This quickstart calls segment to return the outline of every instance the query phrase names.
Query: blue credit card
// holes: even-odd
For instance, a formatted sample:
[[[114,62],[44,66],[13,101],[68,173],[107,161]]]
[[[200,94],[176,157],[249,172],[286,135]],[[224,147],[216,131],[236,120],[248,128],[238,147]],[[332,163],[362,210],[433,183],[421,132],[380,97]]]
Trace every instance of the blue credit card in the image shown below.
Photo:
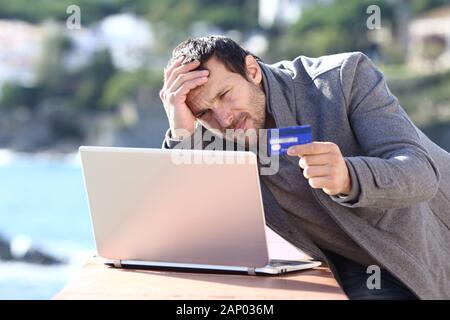
[[[310,125],[303,125],[301,126],[294,126],[290,127],[269,129],[268,132],[268,152],[269,156],[276,155],[282,155],[287,154],[287,149],[290,147],[295,145],[311,143],[312,141],[312,130]]]

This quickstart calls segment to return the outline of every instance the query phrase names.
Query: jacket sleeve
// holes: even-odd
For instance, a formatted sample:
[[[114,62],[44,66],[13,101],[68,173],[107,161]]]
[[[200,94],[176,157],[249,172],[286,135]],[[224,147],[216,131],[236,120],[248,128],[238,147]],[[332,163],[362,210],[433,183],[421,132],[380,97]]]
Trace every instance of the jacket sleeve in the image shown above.
[[[375,207],[385,209],[406,207],[432,198],[438,190],[440,175],[436,166],[427,151],[422,145],[416,128],[387,86],[383,75],[374,65],[367,56],[361,53],[350,54],[341,67],[341,84],[345,99],[350,122],[357,139],[364,151],[365,156],[345,157],[346,162],[353,175],[352,182],[360,194],[350,200],[332,198],[342,205],[349,207]]]
[[[166,131],[165,136],[165,137],[162,144],[162,149],[172,149],[176,147],[176,145],[180,143],[182,141],[178,139],[174,139],[171,135],[171,131],[170,128]]]
[[[210,141],[203,141],[204,134],[206,129],[201,125],[197,123],[194,133],[189,137],[185,139],[175,139],[172,137],[170,127],[166,132],[165,137],[162,143],[162,149],[197,149],[201,150],[206,148],[206,147]]]

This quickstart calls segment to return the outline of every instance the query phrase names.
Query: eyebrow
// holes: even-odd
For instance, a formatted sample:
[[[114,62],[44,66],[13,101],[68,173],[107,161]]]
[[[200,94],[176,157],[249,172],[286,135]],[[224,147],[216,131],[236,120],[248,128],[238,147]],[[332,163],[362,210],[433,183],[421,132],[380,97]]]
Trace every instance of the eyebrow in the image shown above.
[[[213,104],[214,101],[219,97],[225,93],[229,88],[228,86],[224,86],[219,92],[213,99],[207,101],[209,105]],[[205,109],[200,109],[195,115],[196,117],[205,111],[207,111],[207,108],[203,108]]]

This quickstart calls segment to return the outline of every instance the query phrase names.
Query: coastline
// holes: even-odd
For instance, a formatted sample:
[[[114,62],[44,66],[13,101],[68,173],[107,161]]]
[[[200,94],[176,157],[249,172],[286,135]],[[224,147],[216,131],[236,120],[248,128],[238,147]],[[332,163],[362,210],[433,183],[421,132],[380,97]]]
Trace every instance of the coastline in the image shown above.
[[[0,148],[0,167],[16,164],[33,163],[60,163],[72,165],[79,167],[81,167],[81,161],[79,157],[78,151],[70,152],[63,152],[55,150],[44,151],[36,152],[27,152],[17,151],[10,149],[4,148]]]
[[[71,277],[76,269],[95,254],[95,249],[82,181],[80,160],[77,152],[66,153],[50,152],[27,153],[2,148],[0,152],[0,178],[3,182],[0,186],[0,236],[4,238],[3,254],[8,251],[13,253],[13,259],[7,255],[0,262],[0,299],[51,299],[65,284]],[[27,259],[26,252],[33,252],[35,257],[50,256],[62,262],[58,264],[45,264],[39,259]]]

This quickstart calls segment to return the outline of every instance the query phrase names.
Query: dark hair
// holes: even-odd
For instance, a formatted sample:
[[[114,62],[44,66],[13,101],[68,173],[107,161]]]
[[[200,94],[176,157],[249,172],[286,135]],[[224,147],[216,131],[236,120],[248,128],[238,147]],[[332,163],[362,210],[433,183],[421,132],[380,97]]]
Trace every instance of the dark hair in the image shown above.
[[[204,69],[204,64],[213,56],[219,60],[229,71],[240,74],[247,80],[245,57],[250,54],[257,60],[261,62],[261,59],[243,48],[230,38],[223,36],[213,36],[207,36],[187,39],[181,43],[173,50],[169,65],[182,56],[185,57],[183,64],[198,60],[200,61],[200,66],[196,69]]]

